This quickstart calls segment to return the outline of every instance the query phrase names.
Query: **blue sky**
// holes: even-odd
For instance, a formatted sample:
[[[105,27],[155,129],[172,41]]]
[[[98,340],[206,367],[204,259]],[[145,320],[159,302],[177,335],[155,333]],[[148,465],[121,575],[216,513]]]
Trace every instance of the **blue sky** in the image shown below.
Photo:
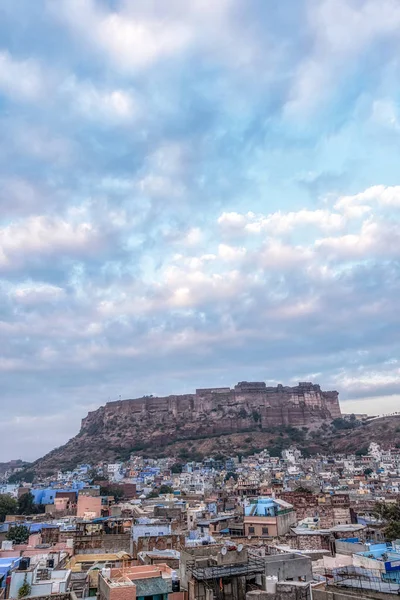
[[[290,384],[309,379],[339,391],[344,411],[379,413],[396,410],[399,398],[400,116],[400,4],[395,0],[218,0],[129,0],[4,0],[0,7],[0,327],[1,340],[0,377],[2,416],[0,427],[0,460],[20,457],[32,460],[75,435],[84,414],[111,399],[192,391],[197,387],[234,384],[241,379]]]

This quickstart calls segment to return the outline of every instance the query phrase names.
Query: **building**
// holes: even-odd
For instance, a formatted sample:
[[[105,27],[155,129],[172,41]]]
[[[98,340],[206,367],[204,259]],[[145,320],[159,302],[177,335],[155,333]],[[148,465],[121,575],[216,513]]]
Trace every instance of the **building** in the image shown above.
[[[249,537],[273,537],[285,535],[296,522],[296,514],[292,505],[283,500],[266,497],[260,497],[251,501],[245,506],[244,513],[244,535]]]
[[[8,598],[18,598],[21,586],[26,582],[30,587],[30,591],[29,596],[49,596],[55,594],[63,594],[67,592],[70,586],[71,572],[69,569],[56,569],[52,568],[50,561],[36,563],[34,566],[30,566],[29,559],[21,559],[17,570],[12,571],[9,578],[8,593]]]
[[[188,600],[211,600],[215,597],[227,600],[232,600],[245,597],[246,592],[254,588],[257,583],[257,579],[265,573],[265,564],[261,557],[249,553],[247,547],[232,545],[219,545],[201,546],[193,548],[185,548],[181,550],[180,575],[181,589],[187,591]]]
[[[184,600],[184,594],[179,591],[179,581],[175,576],[175,572],[165,564],[147,565],[131,566],[119,569],[104,569],[99,573],[98,600]]]

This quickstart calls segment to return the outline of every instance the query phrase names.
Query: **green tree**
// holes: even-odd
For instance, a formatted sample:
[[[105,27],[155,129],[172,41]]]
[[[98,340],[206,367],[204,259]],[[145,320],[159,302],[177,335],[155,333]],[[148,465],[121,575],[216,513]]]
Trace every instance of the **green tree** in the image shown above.
[[[17,525],[10,526],[8,530],[6,535],[6,539],[12,541],[16,544],[23,544],[27,542],[29,537],[29,528],[24,525],[21,524]]]
[[[123,488],[118,486],[119,485],[114,485],[110,484],[110,485],[101,486],[100,489],[100,495],[103,496],[114,496],[115,501],[117,502],[123,497],[124,493]]]
[[[349,422],[342,418],[335,418],[332,422],[333,427],[338,430],[343,430],[352,429],[354,426],[354,422]]]
[[[161,485],[158,491],[159,491],[159,494],[172,494],[174,491],[172,487],[164,484],[165,485]]]
[[[183,467],[181,463],[174,463],[171,468],[171,472],[175,474],[179,474],[183,472],[182,471]]]
[[[368,448],[366,445],[365,447],[361,447],[361,448],[355,451],[355,455],[358,456],[364,456],[368,454]]]
[[[374,510],[374,515],[384,523],[384,530],[385,538],[390,541],[400,538],[400,505],[394,504],[376,503]]]
[[[9,495],[5,494],[0,494],[0,522],[4,522],[6,515],[12,515],[16,514],[18,506],[17,501]]]
[[[18,514],[23,515],[29,515],[37,513],[37,505],[35,505],[34,497],[31,492],[27,492],[20,497],[18,501]]]
[[[150,492],[147,496],[148,499],[158,498],[159,496],[158,492],[154,490]]]
[[[24,580],[21,586],[18,591],[18,597],[19,599],[24,598],[30,595],[31,593],[31,585],[28,583],[27,578],[27,574],[25,574]]]
[[[373,469],[368,467],[369,468],[364,469],[364,474],[366,478],[372,474],[373,473]]]
[[[13,473],[8,479],[8,483],[14,484],[17,483],[23,482],[28,483],[32,483],[35,477],[35,473],[32,471],[27,470],[24,470]]]

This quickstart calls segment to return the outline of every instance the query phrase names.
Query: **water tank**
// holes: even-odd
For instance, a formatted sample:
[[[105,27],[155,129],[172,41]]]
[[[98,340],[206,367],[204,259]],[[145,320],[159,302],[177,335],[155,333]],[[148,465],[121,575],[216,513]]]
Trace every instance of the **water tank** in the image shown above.
[[[46,564],[47,568],[52,569],[54,569],[54,560],[55,559],[51,558],[47,560]]]
[[[20,560],[18,569],[24,571],[28,570],[30,565],[30,557],[24,557]]]
[[[277,578],[274,576],[267,576],[265,579],[265,589],[268,595],[269,594],[275,594],[276,592]]]
[[[3,550],[12,550],[13,548],[13,542],[8,540],[4,540],[2,543],[1,548]]]
[[[172,580],[172,592],[180,592],[180,580],[178,579],[174,579],[176,580]]]

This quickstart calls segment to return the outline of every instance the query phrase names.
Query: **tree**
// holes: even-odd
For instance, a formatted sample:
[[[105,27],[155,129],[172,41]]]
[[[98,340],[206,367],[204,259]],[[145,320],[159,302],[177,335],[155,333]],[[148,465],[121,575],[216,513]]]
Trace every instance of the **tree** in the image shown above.
[[[227,481],[231,478],[233,478],[236,482],[238,478],[238,477],[237,473],[231,471],[227,473],[225,477],[225,481]]]
[[[175,474],[179,474],[182,473],[183,467],[181,463],[174,463],[171,468],[171,473]]]
[[[35,477],[35,473],[32,471],[26,470],[22,470],[14,473],[8,478],[8,483],[14,484],[17,483],[23,482],[28,483],[32,483]]]
[[[4,522],[6,515],[12,515],[16,514],[18,505],[16,500],[10,496],[6,494],[0,494],[0,522]]]
[[[373,469],[368,467],[369,468],[364,469],[364,474],[366,478],[372,474],[373,473]]]
[[[364,456],[368,454],[368,448],[369,447],[365,446],[355,451],[355,455],[358,456]]]
[[[159,496],[158,492],[157,492],[155,490],[151,491],[147,496],[147,500],[148,499],[158,498]]]
[[[29,515],[33,514],[37,512],[37,507],[35,504],[34,497],[31,492],[27,492],[20,497],[18,501],[18,514],[23,515]]]
[[[100,489],[100,495],[103,496],[113,496],[116,502],[117,502],[123,497],[124,493],[123,488],[117,485],[114,485],[110,485],[101,486]]]
[[[27,542],[30,534],[29,529],[27,526],[20,524],[18,525],[10,526],[6,535],[6,539],[12,541],[16,544],[23,544]]]
[[[29,596],[31,593],[31,585],[28,583],[27,578],[27,574],[25,574],[24,580],[21,586],[18,591],[18,598],[20,599]]]
[[[159,494],[172,494],[174,491],[172,487],[164,484],[165,485],[161,485],[158,491],[159,491]]]
[[[387,504],[378,502],[375,506],[374,511],[374,515],[379,519],[383,521],[384,525],[384,530],[385,538],[390,541],[400,538],[400,505],[396,504]]]
[[[354,426],[354,422],[350,422],[345,420],[345,419],[338,417],[340,418],[335,418],[332,422],[333,427],[338,430],[343,430],[352,429]]]

